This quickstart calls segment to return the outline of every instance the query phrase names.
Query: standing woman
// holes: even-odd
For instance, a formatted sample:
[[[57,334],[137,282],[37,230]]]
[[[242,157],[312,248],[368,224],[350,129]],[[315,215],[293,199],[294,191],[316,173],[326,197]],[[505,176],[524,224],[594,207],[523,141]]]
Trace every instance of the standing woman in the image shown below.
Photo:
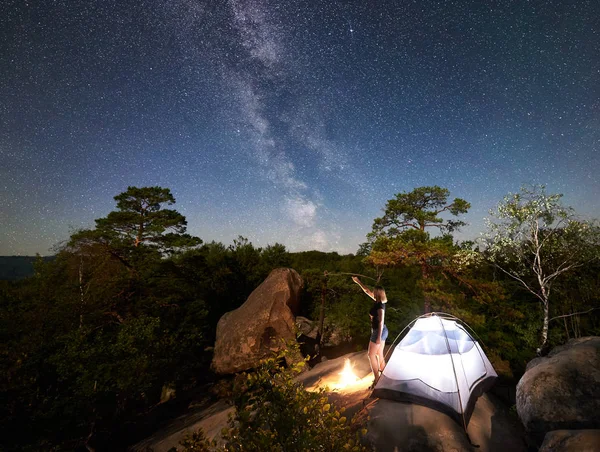
[[[388,333],[387,327],[384,322],[385,310],[387,299],[384,289],[380,286],[375,286],[372,291],[360,281],[359,277],[353,276],[352,280],[360,286],[361,288],[374,302],[369,312],[371,323],[371,334],[368,351],[368,355],[371,367],[374,377],[373,387],[377,382],[379,377],[385,366],[385,361],[383,352]]]

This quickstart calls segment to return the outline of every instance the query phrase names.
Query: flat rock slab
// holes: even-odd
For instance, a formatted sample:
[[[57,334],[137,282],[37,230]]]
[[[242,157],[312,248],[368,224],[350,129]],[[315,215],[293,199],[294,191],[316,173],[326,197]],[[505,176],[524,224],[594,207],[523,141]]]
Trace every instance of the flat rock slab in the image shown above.
[[[526,452],[522,429],[516,420],[510,417],[506,408],[493,396],[485,394],[478,399],[468,427],[468,438],[461,425],[445,414],[424,406],[382,399],[371,399],[369,387],[373,379],[368,362],[367,353],[363,351],[322,362],[310,370],[296,377],[309,391],[327,387],[327,395],[333,404],[346,409],[346,417],[351,418],[356,414],[356,421],[368,428],[366,440],[374,450],[395,452],[410,451],[425,452],[429,451]],[[130,450],[164,452],[175,446],[190,433],[202,426],[207,437],[218,439],[221,429],[227,425],[228,416],[234,409],[223,401],[186,419],[179,420],[171,426],[135,446]],[[343,373],[347,362],[352,368],[355,377],[346,381]],[[478,446],[474,449],[469,439]]]
[[[382,399],[372,401],[361,415],[367,419],[367,441],[377,451],[402,452],[447,452],[451,451],[508,452],[527,452],[523,433],[516,420],[511,419],[506,411],[497,400],[485,394],[477,401],[466,435],[463,427],[447,415],[427,407],[415,404]]]
[[[234,408],[229,404],[224,401],[220,401],[205,409],[195,413],[185,415],[176,419],[167,427],[157,432],[151,436],[129,448],[128,450],[134,452],[166,452],[175,447],[181,448],[180,443],[187,436],[202,428],[208,439],[218,439],[223,428],[228,426],[229,415],[234,413]]]
[[[371,399],[369,387],[373,379],[366,352],[357,352],[318,364],[314,368],[297,378],[309,389],[326,386],[331,390],[327,395],[336,405],[345,407],[348,418],[356,414],[358,422],[366,426],[368,431],[367,441],[377,451],[440,451],[523,452],[527,450],[522,426],[515,417],[511,417],[506,407],[496,398],[489,394],[485,394],[477,400],[467,431],[469,436],[466,435],[462,426],[445,414],[424,406],[382,399]],[[350,362],[357,378],[354,383],[344,386],[339,385],[346,361]],[[479,447],[473,448],[468,438]]]

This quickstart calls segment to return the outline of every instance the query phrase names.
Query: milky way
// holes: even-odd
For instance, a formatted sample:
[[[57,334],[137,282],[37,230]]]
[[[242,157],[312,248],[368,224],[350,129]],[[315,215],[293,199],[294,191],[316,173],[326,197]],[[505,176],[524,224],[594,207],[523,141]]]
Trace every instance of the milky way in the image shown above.
[[[497,2],[361,1],[164,1],[62,0],[42,2],[3,1],[0,17],[0,255],[47,253],[77,229],[94,226],[92,222],[115,208],[113,197],[131,185],[169,187],[178,201],[175,208],[188,217],[189,231],[205,240],[228,243],[241,234],[258,246],[280,242],[292,250],[316,249],[355,252],[388,198],[422,185],[439,185],[473,204],[460,239],[477,237],[489,208],[524,184],[547,184],[547,191],[565,193],[565,201],[586,217],[600,218],[600,1]]]

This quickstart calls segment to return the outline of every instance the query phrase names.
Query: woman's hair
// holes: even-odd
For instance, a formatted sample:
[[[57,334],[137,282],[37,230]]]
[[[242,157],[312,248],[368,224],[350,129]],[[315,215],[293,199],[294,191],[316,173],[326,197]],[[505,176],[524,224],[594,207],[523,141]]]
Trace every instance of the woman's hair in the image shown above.
[[[387,297],[384,289],[382,286],[376,285],[373,290],[374,297],[376,302],[380,302],[385,303],[387,302]]]

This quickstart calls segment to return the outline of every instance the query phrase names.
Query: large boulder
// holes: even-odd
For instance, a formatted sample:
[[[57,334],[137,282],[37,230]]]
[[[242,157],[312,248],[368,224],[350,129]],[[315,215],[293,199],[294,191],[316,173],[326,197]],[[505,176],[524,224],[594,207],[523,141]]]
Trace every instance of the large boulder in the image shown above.
[[[600,351],[600,337],[587,337],[569,341],[566,345],[554,348],[547,357],[537,358],[530,362],[525,373],[517,385],[516,400],[517,412],[526,429],[539,445],[547,432],[566,429],[595,429],[600,428]]]
[[[299,298],[302,282],[300,275],[293,269],[281,268],[272,271],[265,281],[253,291],[244,304],[236,310],[224,314],[218,322],[212,367],[214,371],[220,374],[230,374],[250,369],[256,366],[260,360],[270,355],[281,348],[281,338],[288,340],[295,340],[296,334],[295,316],[299,308]]]
[[[600,430],[558,430],[547,433],[539,452],[596,452],[600,450]]]

